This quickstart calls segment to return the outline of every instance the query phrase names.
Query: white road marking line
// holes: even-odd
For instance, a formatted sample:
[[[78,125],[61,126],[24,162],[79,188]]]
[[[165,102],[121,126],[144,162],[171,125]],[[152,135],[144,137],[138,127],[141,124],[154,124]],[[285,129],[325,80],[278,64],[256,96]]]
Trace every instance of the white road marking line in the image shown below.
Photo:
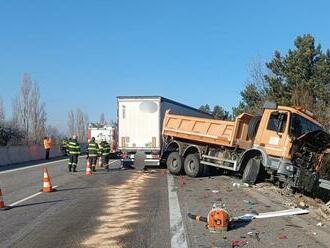
[[[19,168],[9,170],[1,171],[0,174],[4,174],[13,172],[27,169],[35,167],[39,167],[47,165],[56,163],[66,161],[64,160],[68,160],[66,159],[68,158],[60,160],[44,163],[43,163],[35,165],[27,166]]]
[[[11,207],[15,206],[23,202],[33,198],[36,196],[37,196],[43,193],[44,192],[39,192],[37,193],[36,193],[25,198],[15,202],[9,205]],[[58,185],[52,187],[53,189],[58,187]]]
[[[188,247],[182,219],[177,193],[175,190],[175,184],[174,179],[172,175],[169,174],[167,175],[168,189],[169,208],[170,222],[171,246],[171,248],[186,248]]]

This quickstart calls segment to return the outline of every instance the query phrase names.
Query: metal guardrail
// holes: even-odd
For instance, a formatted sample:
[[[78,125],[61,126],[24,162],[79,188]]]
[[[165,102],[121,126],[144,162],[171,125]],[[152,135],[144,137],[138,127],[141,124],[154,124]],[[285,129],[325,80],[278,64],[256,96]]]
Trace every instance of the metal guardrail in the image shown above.
[[[322,179],[319,179],[320,185],[319,183],[319,187],[329,190],[330,190],[330,181]]]

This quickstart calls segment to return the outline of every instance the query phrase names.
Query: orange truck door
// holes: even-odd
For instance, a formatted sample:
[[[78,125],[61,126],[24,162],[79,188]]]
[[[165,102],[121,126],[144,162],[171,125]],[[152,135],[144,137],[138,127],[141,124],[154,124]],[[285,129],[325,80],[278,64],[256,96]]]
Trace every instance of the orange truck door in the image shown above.
[[[261,146],[265,150],[268,155],[272,155],[278,157],[287,157],[284,155],[288,154],[288,145],[287,147],[288,139],[288,131],[290,116],[289,112],[285,111],[272,110],[268,110],[263,112],[264,113],[258,131],[254,144]]]

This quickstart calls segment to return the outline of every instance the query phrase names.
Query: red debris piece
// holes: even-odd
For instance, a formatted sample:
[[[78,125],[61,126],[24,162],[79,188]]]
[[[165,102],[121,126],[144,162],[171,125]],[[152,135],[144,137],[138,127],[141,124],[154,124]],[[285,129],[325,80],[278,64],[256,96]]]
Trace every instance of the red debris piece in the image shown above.
[[[179,178],[179,182],[180,186],[182,186],[186,184],[185,179],[185,177],[180,175]]]
[[[232,248],[235,248],[242,247],[248,243],[247,241],[241,240],[232,240],[231,243]]]
[[[282,234],[279,234],[277,237],[277,239],[282,240],[287,239],[287,236]]]

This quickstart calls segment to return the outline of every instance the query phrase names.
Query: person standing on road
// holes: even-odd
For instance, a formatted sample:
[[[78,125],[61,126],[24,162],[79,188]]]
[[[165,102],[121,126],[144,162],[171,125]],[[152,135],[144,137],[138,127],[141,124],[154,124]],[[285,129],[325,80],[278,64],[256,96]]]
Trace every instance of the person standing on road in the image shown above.
[[[99,147],[97,143],[96,144],[95,139],[93,136],[91,140],[88,144],[87,153],[87,159],[89,159],[89,162],[92,167],[92,171],[95,172],[96,170],[97,156],[98,158]]]
[[[61,150],[64,156],[65,156],[69,155],[67,153],[68,143],[68,139],[66,137],[62,140],[61,145]]]
[[[108,142],[104,139],[103,138],[100,144],[99,153],[101,157],[102,165],[106,167],[104,168],[108,171],[109,171],[109,167],[110,151],[110,146]]]
[[[43,144],[44,144],[45,154],[45,159],[48,160],[49,160],[49,156],[52,143],[52,142],[51,138],[47,137],[44,137]]]
[[[77,141],[77,137],[74,135],[70,141],[69,140],[68,147],[68,151],[69,159],[68,168],[70,173],[72,169],[73,172],[76,172],[76,168],[78,163],[78,157],[80,154],[80,146],[78,142]]]

